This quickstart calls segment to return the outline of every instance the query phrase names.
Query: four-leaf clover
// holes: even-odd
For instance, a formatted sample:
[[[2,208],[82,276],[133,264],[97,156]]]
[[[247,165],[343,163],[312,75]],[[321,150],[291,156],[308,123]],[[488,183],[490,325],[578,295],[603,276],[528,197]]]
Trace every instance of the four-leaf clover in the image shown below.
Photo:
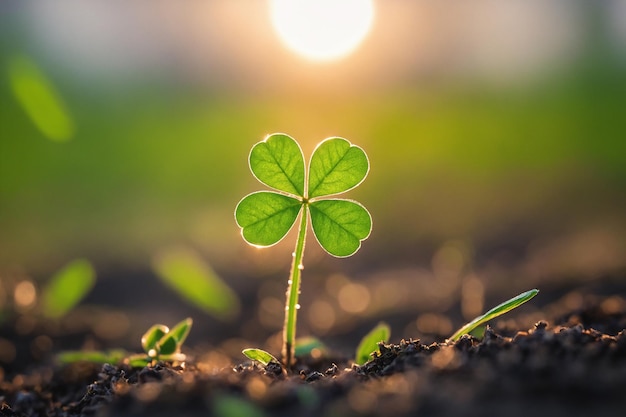
[[[372,222],[370,214],[360,203],[350,200],[330,197],[347,191],[359,185],[367,176],[369,169],[369,162],[364,150],[343,138],[333,137],[322,141],[313,152],[307,171],[302,151],[298,143],[288,135],[277,133],[269,136],[252,148],[249,158],[250,169],[257,180],[277,191],[260,191],[249,194],[240,201],[235,210],[236,222],[242,230],[242,236],[250,244],[263,247],[276,244],[290,231],[301,211],[305,217],[308,210],[314,234],[322,247],[330,254],[337,257],[346,257],[355,253],[371,232]]]

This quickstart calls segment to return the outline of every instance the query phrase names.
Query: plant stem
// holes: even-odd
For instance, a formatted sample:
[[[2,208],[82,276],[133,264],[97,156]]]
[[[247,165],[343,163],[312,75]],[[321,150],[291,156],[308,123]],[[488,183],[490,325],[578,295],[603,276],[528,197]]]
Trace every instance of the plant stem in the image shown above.
[[[297,311],[299,308],[298,300],[300,291],[300,279],[303,266],[302,262],[305,244],[308,218],[308,204],[304,202],[301,217],[298,235],[293,258],[290,277],[288,283],[288,288],[286,294],[285,321],[283,329],[283,347],[282,356],[285,367],[289,370],[293,364],[294,360],[296,327]]]

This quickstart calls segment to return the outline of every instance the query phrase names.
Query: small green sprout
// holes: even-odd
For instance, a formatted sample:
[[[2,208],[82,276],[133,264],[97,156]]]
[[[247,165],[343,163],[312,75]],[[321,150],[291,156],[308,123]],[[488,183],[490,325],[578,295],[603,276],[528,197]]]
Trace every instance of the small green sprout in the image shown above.
[[[280,364],[280,363],[274,356],[267,352],[261,349],[253,348],[247,348],[241,352],[250,359],[256,361],[260,362],[262,365],[267,366],[273,362]]]
[[[161,324],[155,324],[142,336],[141,343],[145,353],[135,354],[129,355],[126,351],[119,349],[102,352],[98,351],[69,351],[63,352],[57,355],[57,360],[61,363],[71,363],[81,361],[100,363],[117,363],[124,362],[128,364],[132,367],[144,367],[156,361],[181,362],[186,359],[186,355],[181,353],[181,348],[190,331],[192,324],[192,319],[188,318],[176,324],[171,330],[166,326]]]
[[[386,343],[389,339],[391,331],[389,325],[383,322],[381,322],[362,338],[357,348],[355,358],[355,364],[362,365],[371,359],[373,353],[379,351],[378,343],[382,342]]]
[[[253,147],[249,156],[249,166],[253,174],[259,181],[275,190],[255,192],[244,197],[238,204],[235,211],[235,218],[245,241],[257,247],[266,247],[274,245],[284,238],[300,216],[299,228],[288,285],[282,351],[283,363],[288,370],[294,364],[295,335],[301,272],[303,268],[303,256],[309,218],[316,239],[325,251],[336,257],[349,257],[359,249],[362,241],[370,235],[372,224],[370,213],[361,204],[351,200],[328,197],[343,193],[356,187],[364,180],[369,171],[369,161],[364,151],[343,138],[333,137],[320,142],[312,154],[307,170],[300,145],[288,135],[278,133],[270,135]]]
[[[458,340],[465,334],[471,333],[474,329],[490,320],[508,312],[518,307],[536,296],[539,290],[535,289],[532,289],[516,296],[498,305],[482,315],[477,317],[456,331],[448,340],[454,342]]]
[[[128,361],[131,366],[144,366],[155,361],[184,361],[186,356],[181,353],[181,348],[190,331],[193,322],[191,318],[187,318],[177,324],[171,329],[164,325],[160,324],[155,324],[142,336],[141,341],[142,347],[146,355],[142,354],[133,355],[128,358]]]

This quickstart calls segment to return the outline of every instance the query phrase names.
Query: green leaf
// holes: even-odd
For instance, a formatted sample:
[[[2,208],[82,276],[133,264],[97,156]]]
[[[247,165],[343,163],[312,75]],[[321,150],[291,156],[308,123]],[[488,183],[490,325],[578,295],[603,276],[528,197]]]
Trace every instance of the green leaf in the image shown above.
[[[326,200],[320,200],[310,203],[310,213],[313,230],[316,237],[321,246],[330,254],[337,257],[346,257],[355,253],[361,247],[361,241],[368,237],[372,228],[372,221],[369,212],[360,204],[354,201],[339,199],[330,199]]]
[[[43,302],[42,300],[43,314],[48,317],[55,318],[62,317],[84,298],[84,297],[93,287],[95,283],[95,272],[93,267],[90,262],[84,259],[79,259],[71,262],[53,276],[43,292]]]
[[[169,328],[167,326],[160,324],[155,324],[142,336],[141,341],[142,347],[147,354],[151,349],[155,349],[158,342],[163,336],[169,332]]]
[[[160,253],[153,259],[152,268],[161,280],[186,300],[209,314],[221,319],[231,319],[239,313],[240,303],[236,294],[212,269],[200,256],[190,249],[180,247],[170,249]]]
[[[241,351],[245,356],[252,360],[258,361],[265,366],[269,365],[272,362],[280,363],[274,356],[267,352],[261,349],[253,348],[248,348]]]
[[[101,364],[109,363],[114,364],[119,363],[129,354],[124,350],[118,349],[107,351],[65,351],[56,355],[56,360],[62,364],[68,364],[78,362],[89,362]]]
[[[192,318],[187,318],[176,324],[170,331],[169,334],[173,335],[179,347],[183,344],[187,337],[191,329],[193,322]]]
[[[158,355],[171,355],[179,350],[180,346],[177,342],[175,335],[168,333],[161,338],[158,342],[156,346],[157,351]]]
[[[468,334],[477,327],[485,323],[490,320],[516,308],[536,296],[539,290],[535,289],[532,289],[516,296],[504,302],[493,308],[484,314],[475,318],[475,319],[465,325],[452,335],[449,340],[455,341],[461,338],[464,334]]]
[[[378,342],[388,342],[391,332],[389,327],[385,322],[381,322],[367,334],[361,340],[357,348],[355,358],[355,363],[359,365],[366,363],[370,359],[373,352],[378,351]]]
[[[247,195],[238,204],[235,211],[235,216],[237,223],[242,229],[242,235],[247,242],[251,244],[264,247],[273,245],[280,241],[289,231],[293,225],[302,207],[302,203],[296,199],[282,194],[266,191],[262,191]]]
[[[312,198],[345,192],[355,187],[364,180],[369,170],[369,161],[363,149],[342,138],[329,138],[320,143],[315,150],[311,158],[309,173],[308,197]]]
[[[303,153],[299,145],[294,139],[287,135],[277,133],[269,136],[263,141],[258,143],[252,148],[249,159],[250,168],[255,177],[260,181],[272,188],[299,196],[304,196],[304,186],[305,170]]]

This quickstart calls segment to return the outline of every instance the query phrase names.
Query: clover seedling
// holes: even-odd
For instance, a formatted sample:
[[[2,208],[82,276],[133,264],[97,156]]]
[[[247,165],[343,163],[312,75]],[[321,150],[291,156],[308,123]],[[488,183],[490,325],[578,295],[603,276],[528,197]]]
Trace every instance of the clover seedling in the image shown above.
[[[309,219],[315,236],[324,250],[335,257],[348,257],[355,253],[371,232],[372,222],[369,212],[360,204],[355,201],[330,197],[347,191],[359,185],[369,172],[369,161],[364,151],[343,138],[333,137],[323,141],[315,148],[306,171],[304,158],[300,145],[288,135],[275,133],[253,146],[249,156],[249,166],[253,174],[259,181],[275,190],[255,192],[244,197],[238,204],[235,211],[236,221],[246,242],[257,247],[266,247],[274,245],[284,238],[300,216],[299,228],[288,285],[282,351],[283,363],[288,370],[292,366],[294,358],[296,323],[301,272],[303,268],[303,256]]]
[[[536,289],[532,289],[516,296],[496,306],[482,315],[477,317],[456,331],[449,339],[449,340],[453,342],[458,340],[465,334],[472,332],[477,327],[492,319],[508,312],[518,307],[533,298],[540,291]]]
[[[188,318],[176,324],[171,330],[166,326],[161,324],[155,324],[142,336],[141,343],[145,353],[135,354],[129,355],[126,351],[119,349],[107,351],[67,351],[57,355],[57,360],[62,363],[70,363],[80,361],[84,361],[98,363],[118,363],[123,361],[133,367],[144,367],[156,361],[183,362],[187,356],[181,353],[181,347],[189,333],[192,325],[192,319]]]
[[[181,351],[181,347],[189,333],[193,322],[191,318],[187,318],[177,324],[171,329],[164,325],[160,324],[155,324],[142,336],[141,341],[142,347],[146,355],[142,354],[133,355],[128,358],[128,362],[133,366],[143,366],[155,361],[184,361],[186,357]]]

